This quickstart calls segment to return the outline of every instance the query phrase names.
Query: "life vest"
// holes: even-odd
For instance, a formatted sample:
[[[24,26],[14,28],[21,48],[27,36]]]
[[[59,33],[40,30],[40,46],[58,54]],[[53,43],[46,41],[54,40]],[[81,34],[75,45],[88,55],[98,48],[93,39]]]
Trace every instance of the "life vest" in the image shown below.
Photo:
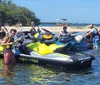
[[[5,48],[10,49],[12,48],[12,45],[7,44],[7,43],[15,41],[14,40],[14,38],[10,37],[8,37],[8,39],[6,43],[7,45],[6,44]]]
[[[35,28],[30,30],[31,34],[31,35],[35,35],[37,32]]]

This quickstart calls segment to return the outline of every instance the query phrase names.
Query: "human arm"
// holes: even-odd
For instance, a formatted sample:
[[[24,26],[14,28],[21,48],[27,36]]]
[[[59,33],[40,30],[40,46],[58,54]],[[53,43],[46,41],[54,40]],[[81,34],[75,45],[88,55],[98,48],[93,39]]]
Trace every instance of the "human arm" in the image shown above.
[[[1,30],[6,33],[7,36],[9,33],[6,27],[4,25],[3,27],[2,25]]]
[[[89,32],[87,33],[86,33],[85,37],[91,39],[92,39],[92,34],[93,33]]]
[[[59,39],[62,34],[62,31],[58,34],[58,37]]]
[[[16,40],[12,42],[8,42],[8,40],[9,39],[5,38],[2,40],[2,45],[4,46],[9,45],[13,45],[17,42],[20,40]]]
[[[97,31],[94,27],[92,30],[91,28],[91,32],[90,30],[86,35],[87,38],[88,36],[91,40],[94,36],[95,35],[97,34]]]
[[[12,45],[16,44],[15,43],[19,41],[20,40],[15,40],[12,42],[10,42],[6,44]]]

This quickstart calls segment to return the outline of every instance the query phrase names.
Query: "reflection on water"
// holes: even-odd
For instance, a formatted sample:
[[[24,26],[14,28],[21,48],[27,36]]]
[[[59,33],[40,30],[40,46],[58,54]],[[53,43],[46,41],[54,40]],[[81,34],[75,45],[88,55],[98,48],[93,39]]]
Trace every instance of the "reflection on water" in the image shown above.
[[[14,67],[10,66],[6,66],[4,65],[3,67],[3,59],[0,59],[0,73],[1,71],[0,78],[0,85],[67,85],[65,84],[70,85],[76,85],[74,84],[81,85],[100,85],[100,66],[97,65],[96,61],[93,62],[92,68],[84,71],[68,72],[65,70],[58,69],[54,68],[45,67],[37,65],[31,64],[16,64],[16,66]]]
[[[76,71],[68,72],[69,71],[53,68],[45,67],[37,65],[31,64],[16,64],[16,66],[7,66],[3,64],[3,59],[0,59],[0,85],[100,85],[100,57],[97,57],[98,63],[95,59],[93,62],[92,67],[93,68],[82,71],[78,71],[74,72]]]
[[[7,78],[8,77],[12,75],[13,75],[14,65],[7,65],[5,64],[3,68],[3,72],[4,70],[3,75],[3,76]]]

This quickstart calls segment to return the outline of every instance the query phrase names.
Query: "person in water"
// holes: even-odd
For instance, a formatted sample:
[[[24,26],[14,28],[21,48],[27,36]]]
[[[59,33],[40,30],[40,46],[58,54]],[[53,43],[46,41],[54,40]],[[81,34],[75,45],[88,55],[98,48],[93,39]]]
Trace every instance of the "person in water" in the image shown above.
[[[59,39],[61,35],[69,33],[67,31],[67,26],[64,26],[63,29],[64,30],[60,32],[58,36]]]
[[[14,40],[14,37],[17,31],[15,29],[11,29],[10,32],[10,36],[7,36],[3,38],[2,44],[5,48],[4,53],[4,63],[7,65],[11,64],[15,64],[16,60],[15,62],[15,57],[13,52],[12,51],[12,46],[19,40]]]

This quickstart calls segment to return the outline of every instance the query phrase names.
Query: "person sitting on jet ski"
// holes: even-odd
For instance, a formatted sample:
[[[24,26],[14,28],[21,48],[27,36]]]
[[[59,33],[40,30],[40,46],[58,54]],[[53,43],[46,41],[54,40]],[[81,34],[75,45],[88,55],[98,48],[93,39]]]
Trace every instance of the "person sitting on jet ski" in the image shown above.
[[[32,37],[30,38],[34,39],[32,40],[36,42],[38,40],[34,37],[36,33],[40,33],[41,31],[39,27],[36,27],[35,23],[33,22],[31,22],[31,25],[32,27],[30,31]]]
[[[73,34],[72,36],[70,32],[69,34],[67,31],[67,27],[65,25],[63,28],[63,31],[60,32],[57,39],[58,43],[57,41],[56,44],[64,44],[68,43],[68,42],[73,40],[74,38]]]
[[[37,32],[40,33],[41,32],[39,27],[36,27],[35,23],[33,22],[31,22],[31,25],[32,27],[30,31],[32,36],[36,34]]]
[[[98,32],[95,28],[94,28],[92,24],[89,26],[91,29],[91,31],[87,32],[85,36],[79,35],[75,36],[75,38],[74,42],[72,42],[74,48],[78,49],[79,50],[85,50],[83,51],[90,49],[99,47],[98,46],[98,41],[99,39],[97,31]]]
[[[93,24],[90,24],[89,28],[92,29],[87,33],[86,33],[85,37],[89,40],[93,42],[93,46],[94,48],[98,48],[99,44],[98,43],[99,39],[98,30],[95,28],[94,28]]]
[[[69,33],[67,31],[67,27],[65,25],[63,28],[63,31],[60,32],[58,36],[59,39],[61,37],[59,36]]]

